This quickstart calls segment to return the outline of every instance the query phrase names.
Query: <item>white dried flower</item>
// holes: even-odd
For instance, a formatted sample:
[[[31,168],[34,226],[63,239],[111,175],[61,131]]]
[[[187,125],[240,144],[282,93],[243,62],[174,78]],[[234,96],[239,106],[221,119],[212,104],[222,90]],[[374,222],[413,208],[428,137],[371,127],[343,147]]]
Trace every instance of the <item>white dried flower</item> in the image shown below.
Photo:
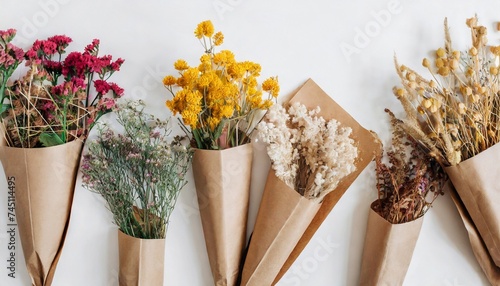
[[[358,154],[358,150],[350,136],[353,130],[348,127],[340,127],[339,122],[333,119],[327,122],[323,117],[319,116],[320,108],[318,107],[313,110],[309,110],[303,105],[299,103],[293,103],[287,110],[281,105],[273,105],[266,116],[266,121],[259,124],[257,128],[262,141],[268,144],[267,150],[277,177],[306,197],[312,199],[322,200],[324,196],[335,189],[340,181],[356,169],[354,162]]]

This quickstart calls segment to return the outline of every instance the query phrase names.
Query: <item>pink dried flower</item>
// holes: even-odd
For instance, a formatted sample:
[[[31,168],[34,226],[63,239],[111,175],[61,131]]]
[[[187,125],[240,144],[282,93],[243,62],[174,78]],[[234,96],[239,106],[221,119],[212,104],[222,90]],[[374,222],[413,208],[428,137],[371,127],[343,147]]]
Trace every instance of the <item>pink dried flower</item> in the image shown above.
[[[124,89],[120,87],[115,83],[110,83],[110,86],[112,90],[117,97],[122,97],[124,93]]]
[[[97,92],[97,93],[102,95],[108,93],[111,88],[110,84],[109,84],[104,80],[95,80],[94,82],[94,86]]]
[[[94,39],[91,44],[87,45],[85,48],[85,52],[91,54],[95,55],[97,52],[99,47],[100,41],[99,39]]]
[[[14,29],[10,29],[6,30],[0,30],[0,37],[3,41],[4,43],[8,43],[14,38],[16,34],[16,30]]]

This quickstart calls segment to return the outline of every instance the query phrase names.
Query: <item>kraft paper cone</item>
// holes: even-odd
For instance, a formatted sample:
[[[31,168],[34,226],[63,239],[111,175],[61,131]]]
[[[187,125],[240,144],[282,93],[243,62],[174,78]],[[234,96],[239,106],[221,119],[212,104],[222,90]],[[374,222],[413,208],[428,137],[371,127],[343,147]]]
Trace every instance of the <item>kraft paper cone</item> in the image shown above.
[[[341,181],[335,190],[326,196],[318,211],[278,274],[273,284],[277,283],[290,267],[311,239],[316,231],[345,192],[367,165],[372,161],[376,154],[380,153],[381,147],[380,143],[372,133],[364,128],[348,113],[331,98],[310,78],[295,94],[291,99],[289,103],[300,102],[309,109],[313,109],[320,105],[322,111],[318,114],[327,120],[334,118],[341,123],[341,126],[348,126],[352,128],[351,138],[356,142],[358,149],[358,157],[355,162],[356,170]]]
[[[500,174],[500,144],[496,144],[488,149],[462,162],[455,166],[446,167],[445,170],[457,191],[459,196],[486,246],[491,257],[497,266],[500,266],[500,184],[497,179]]]
[[[244,145],[223,150],[205,150],[197,149],[194,154],[192,163],[194,177],[206,246],[215,285],[236,285],[242,256],[246,243],[246,234],[249,198],[253,150],[251,144]]]
[[[403,284],[423,222],[423,216],[413,221],[400,224],[392,224],[386,220],[373,210],[373,206],[377,201],[372,204],[369,214],[362,259],[360,279],[359,285],[367,286],[374,285],[391,285],[398,286]]]
[[[468,233],[470,243],[474,254],[480,266],[485,274],[491,285],[500,285],[500,267],[496,266],[493,260],[490,255],[486,246],[472,220],[464,205],[457,194],[455,189],[451,186],[448,191],[451,195]]]
[[[269,173],[257,216],[255,226],[243,269],[241,285],[251,286],[271,285],[282,267],[292,252],[305,231],[320,208],[320,202],[307,199],[276,177],[274,170],[271,169]]]
[[[16,217],[22,246],[28,272],[34,285],[38,286],[45,285],[51,285],[54,273],[63,247],[70,215],[74,191],[74,187],[78,170],[83,141],[77,140],[65,144],[52,147],[38,148],[19,148],[0,146],[0,157],[7,180],[15,177],[15,189]]]
[[[164,266],[165,239],[142,239],[129,236],[118,229],[119,263],[119,286],[163,286]]]

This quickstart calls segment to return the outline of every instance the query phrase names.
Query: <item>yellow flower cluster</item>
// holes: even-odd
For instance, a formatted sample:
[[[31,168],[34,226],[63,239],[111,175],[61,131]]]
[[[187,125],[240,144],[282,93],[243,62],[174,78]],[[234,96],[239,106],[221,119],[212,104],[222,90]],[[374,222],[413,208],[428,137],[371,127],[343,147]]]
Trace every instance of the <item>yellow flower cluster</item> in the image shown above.
[[[181,59],[177,60],[174,64],[174,68],[178,71],[179,76],[167,75],[163,80],[163,85],[173,94],[173,99],[167,100],[166,105],[174,114],[180,113],[184,124],[194,130],[201,130],[204,137],[210,137],[215,142],[221,134],[217,130],[225,130],[229,136],[240,136],[242,131],[244,137],[249,136],[253,130],[255,114],[258,110],[268,109],[276,99],[280,90],[277,77],[272,77],[265,80],[259,88],[258,79],[262,67],[256,63],[248,61],[237,62],[232,52],[228,50],[214,51],[216,46],[222,44],[224,37],[221,32],[214,33],[214,27],[210,21],[202,21],[194,31],[195,36],[199,39],[205,50],[197,66],[189,66],[187,62]],[[263,98],[264,91],[268,94],[267,98]],[[242,141],[239,137],[237,141]]]
[[[445,20],[445,46],[436,50],[433,65],[427,57],[422,60],[422,65],[430,71],[433,80],[427,80],[409,68],[396,62],[396,67],[403,86],[394,89],[394,93],[401,102],[407,114],[407,119],[403,124],[407,132],[419,141],[424,143],[434,156],[445,165],[455,165],[462,161],[475,155],[500,141],[500,81],[498,77],[500,62],[500,46],[487,46],[486,27],[477,25],[477,18],[472,18],[465,21],[471,31],[472,47],[462,53],[452,48],[447,25]]]

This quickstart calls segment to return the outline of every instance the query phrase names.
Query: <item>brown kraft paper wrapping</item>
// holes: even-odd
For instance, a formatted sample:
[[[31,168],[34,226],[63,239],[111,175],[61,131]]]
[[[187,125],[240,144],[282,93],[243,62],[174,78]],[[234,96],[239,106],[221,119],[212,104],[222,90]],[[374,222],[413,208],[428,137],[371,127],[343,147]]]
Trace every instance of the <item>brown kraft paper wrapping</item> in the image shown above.
[[[38,286],[45,285],[51,285],[54,273],[63,247],[70,215],[74,191],[74,187],[78,170],[83,141],[78,140],[52,147],[36,148],[19,148],[0,146],[0,157],[7,180],[14,178],[15,184],[16,217],[23,251],[28,271],[32,281],[32,285]]]
[[[325,198],[316,214],[296,245],[294,249],[284,264],[274,280],[273,285],[277,283],[290,267],[311,239],[319,227],[326,218],[335,205],[340,199],[347,189],[364,169],[373,159],[375,155],[380,152],[381,146],[374,135],[368,130],[362,127],[356,120],[331,98],[310,78],[298,90],[291,99],[289,103],[300,102],[309,109],[313,109],[320,105],[321,111],[319,115],[328,120],[333,118],[340,122],[342,126],[348,126],[352,128],[352,133],[351,137],[356,142],[358,150],[358,157],[355,162],[356,170],[341,181],[335,190],[328,194]]]
[[[371,208],[369,212],[367,228],[362,259],[360,279],[359,285],[367,286],[374,285],[393,285],[395,286],[402,285],[412,258],[413,253],[422,225],[424,216],[410,222],[399,224],[392,224],[382,217]]]
[[[123,233],[122,231],[118,230],[119,262],[119,286],[163,286],[164,266],[165,239],[142,239],[133,237]]]
[[[474,254],[480,266],[485,274],[491,285],[500,285],[500,267],[496,266],[489,253],[486,246],[465,207],[453,187],[448,190],[449,191],[454,202],[465,226],[468,233],[470,243]]]
[[[275,172],[271,169],[269,173],[260,205],[254,229],[243,269],[241,285],[251,285],[256,286],[267,285],[271,285],[282,266],[286,261],[319,209],[321,204],[318,201],[310,200],[302,196],[275,176]]]
[[[455,166],[446,167],[445,169],[467,211],[469,214],[491,257],[496,265],[500,267],[500,183],[498,182],[500,155],[500,144],[497,144],[484,151],[462,162]]]
[[[196,150],[193,157],[193,172],[205,241],[215,285],[236,285],[242,256],[246,243],[246,234],[250,187],[253,150],[252,143],[223,150]]]

